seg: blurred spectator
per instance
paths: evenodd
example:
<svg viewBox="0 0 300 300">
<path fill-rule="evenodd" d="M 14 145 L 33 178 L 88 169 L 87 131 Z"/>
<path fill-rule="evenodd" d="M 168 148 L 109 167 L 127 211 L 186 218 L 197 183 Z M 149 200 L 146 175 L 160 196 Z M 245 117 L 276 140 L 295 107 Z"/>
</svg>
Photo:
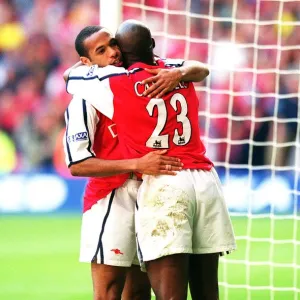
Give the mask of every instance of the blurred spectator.
<svg viewBox="0 0 300 300">
<path fill-rule="evenodd" d="M 161 56 L 201 60 L 211 66 L 211 74 L 206 82 L 197 85 L 202 110 L 206 112 L 205 119 L 201 119 L 201 126 L 209 125 L 209 130 L 202 128 L 202 132 L 219 143 L 212 143 L 216 162 L 228 161 L 233 164 L 239 164 L 291 166 L 295 163 L 299 96 L 300 34 L 300 6 L 298 1 L 284 2 L 281 11 L 279 2 L 261 1 L 258 6 L 256 0 L 243 0 L 236 2 L 236 11 L 231 0 L 196 0 L 188 1 L 138 0 L 124 0 L 123 5 L 123 19 L 135 18 L 146 22 L 150 27 L 156 40 L 156 53 Z M 14 142 L 18 157 L 16 168 L 24 170 L 44 170 L 53 168 L 53 160 L 60 161 L 57 157 L 53 159 L 53 153 L 59 153 L 60 137 L 64 126 L 63 113 L 71 97 L 65 91 L 65 86 L 62 76 L 64 70 L 78 60 L 74 47 L 75 36 L 84 26 L 99 23 L 99 0 L 0 0 L 0 130 Z M 127 3 L 145 5 L 135 7 Z M 186 10 L 191 14 L 182 14 Z M 266 20 L 270 23 L 258 23 Z M 172 13 L 166 14 L 169 9 Z"/>
<path fill-rule="evenodd" d="M 0 3 L 0 51 L 10 51 L 15 50 L 22 45 L 25 39 L 25 32 L 21 23 L 18 18 L 17 13 L 14 6 L 12 2 L 8 0 L 2 0 Z"/>
<path fill-rule="evenodd" d="M 38 170 L 50 170 L 53 166 L 53 153 L 57 142 L 58 134 L 64 126 L 63 115 L 70 99 L 65 90 L 65 86 L 62 76 L 64 70 L 78 60 L 74 47 L 75 37 L 83 26 L 98 23 L 99 1 L 95 0 L 78 1 L 62 0 L 17 0 L 0 0 L 0 128 L 10 135 L 16 146 L 18 154 L 18 169 L 27 171 Z"/>
</svg>

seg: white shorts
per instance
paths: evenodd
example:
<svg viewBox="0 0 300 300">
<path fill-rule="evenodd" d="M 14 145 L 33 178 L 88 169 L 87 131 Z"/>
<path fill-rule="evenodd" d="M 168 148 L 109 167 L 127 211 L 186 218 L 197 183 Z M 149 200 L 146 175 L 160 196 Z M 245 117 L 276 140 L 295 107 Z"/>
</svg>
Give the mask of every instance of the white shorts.
<svg viewBox="0 0 300 300">
<path fill-rule="evenodd" d="M 116 189 L 104 198 L 100 200 L 89 210 L 84 213 L 82 219 L 80 250 L 80 262 L 93 262 L 115 266 L 128 267 L 134 264 L 139 264 L 137 256 L 136 241 L 134 219 L 137 194 L 141 181 L 128 179 L 123 186 Z"/>
<path fill-rule="evenodd" d="M 200 170 L 185 170 L 178 172 L 176 176 L 154 176 L 144 175 L 142 184 L 139 190 L 137 203 L 136 220 L 138 251 L 140 262 L 153 260 L 163 256 L 179 253 L 201 254 L 210 253 L 223 253 L 230 252 L 236 248 L 235 239 L 231 222 L 225 202 L 219 178 L 215 170 L 210 171 Z"/>
</svg>

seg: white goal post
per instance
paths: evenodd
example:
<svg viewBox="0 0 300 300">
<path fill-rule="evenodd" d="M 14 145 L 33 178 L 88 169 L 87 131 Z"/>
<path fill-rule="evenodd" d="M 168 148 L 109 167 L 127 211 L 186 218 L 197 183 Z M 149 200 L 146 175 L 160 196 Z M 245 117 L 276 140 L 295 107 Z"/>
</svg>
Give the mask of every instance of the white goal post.
<svg viewBox="0 0 300 300">
<path fill-rule="evenodd" d="M 118 27 L 122 20 L 122 1 L 120 0 L 100 0 L 100 16 L 99 14 L 101 24 L 100 25 L 108 28 L 111 32 L 115 33 Z"/>
</svg>

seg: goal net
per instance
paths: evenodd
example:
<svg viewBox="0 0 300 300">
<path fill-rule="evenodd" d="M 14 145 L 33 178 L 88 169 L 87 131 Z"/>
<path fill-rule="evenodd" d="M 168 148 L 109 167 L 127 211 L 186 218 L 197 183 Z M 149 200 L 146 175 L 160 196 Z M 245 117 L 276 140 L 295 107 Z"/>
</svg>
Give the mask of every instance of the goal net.
<svg viewBox="0 0 300 300">
<path fill-rule="evenodd" d="M 300 154 L 299 139 L 300 51 L 300 1 L 278 0 L 271 1 L 255 0 L 150 0 L 120 1 L 111 13 L 106 13 L 111 0 L 100 5 L 100 23 L 114 29 L 122 19 L 139 19 L 149 26 L 156 41 L 156 54 L 162 57 L 191 59 L 207 63 L 211 73 L 205 81 L 195 86 L 200 100 L 199 121 L 202 136 L 207 148 L 208 155 L 214 162 L 223 184 L 226 200 L 232 217 L 238 245 L 238 251 L 221 259 L 219 276 L 221 299 L 239 300 L 244 299 L 300 299 L 300 220 L 299 176 Z M 103 24 L 104 18 L 109 18 L 108 23 Z M 120 15 L 119 19 L 111 17 Z"/>
</svg>

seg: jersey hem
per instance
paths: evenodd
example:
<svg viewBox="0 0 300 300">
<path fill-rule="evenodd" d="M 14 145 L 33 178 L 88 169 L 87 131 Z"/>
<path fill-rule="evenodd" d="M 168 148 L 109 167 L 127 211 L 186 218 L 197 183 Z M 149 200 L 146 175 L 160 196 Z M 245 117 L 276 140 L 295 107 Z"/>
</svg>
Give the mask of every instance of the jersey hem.
<svg viewBox="0 0 300 300">
<path fill-rule="evenodd" d="M 162 257 L 177 254 L 193 254 L 193 250 L 190 248 L 173 248 L 171 249 L 167 249 L 169 250 L 164 253 L 162 253 L 155 255 L 150 256 L 145 259 L 144 251 L 143 253 L 142 251 L 143 255 L 143 262 L 152 261 L 150 260 L 155 260 Z"/>
<path fill-rule="evenodd" d="M 104 262 L 106 263 L 100 263 L 98 259 L 96 259 L 98 260 L 92 263 L 107 265 L 121 267 L 131 267 L 132 265 L 136 265 L 134 260 L 132 261 L 122 261 L 108 260 Z M 81 258 L 80 257 L 79 262 L 84 263 L 91 263 L 91 260 L 93 259 Z"/>
<path fill-rule="evenodd" d="M 202 254 L 219 253 L 224 253 L 228 252 L 230 253 L 236 250 L 237 248 L 238 247 L 234 244 L 231 244 L 231 245 L 220 247 L 203 248 L 199 248 L 193 249 L 193 254 Z"/>
<path fill-rule="evenodd" d="M 195 249 L 187 248 L 175 248 L 170 250 L 166 253 L 159 254 L 147 257 L 146 260 L 144 254 L 143 255 L 143 261 L 141 262 L 141 266 L 146 262 L 148 261 L 155 260 L 162 257 L 177 254 L 203 254 L 220 253 L 221 256 L 225 254 L 229 254 L 236 250 L 237 249 L 236 245 L 227 245 L 229 246 L 210 248 L 199 248 Z"/>
</svg>

